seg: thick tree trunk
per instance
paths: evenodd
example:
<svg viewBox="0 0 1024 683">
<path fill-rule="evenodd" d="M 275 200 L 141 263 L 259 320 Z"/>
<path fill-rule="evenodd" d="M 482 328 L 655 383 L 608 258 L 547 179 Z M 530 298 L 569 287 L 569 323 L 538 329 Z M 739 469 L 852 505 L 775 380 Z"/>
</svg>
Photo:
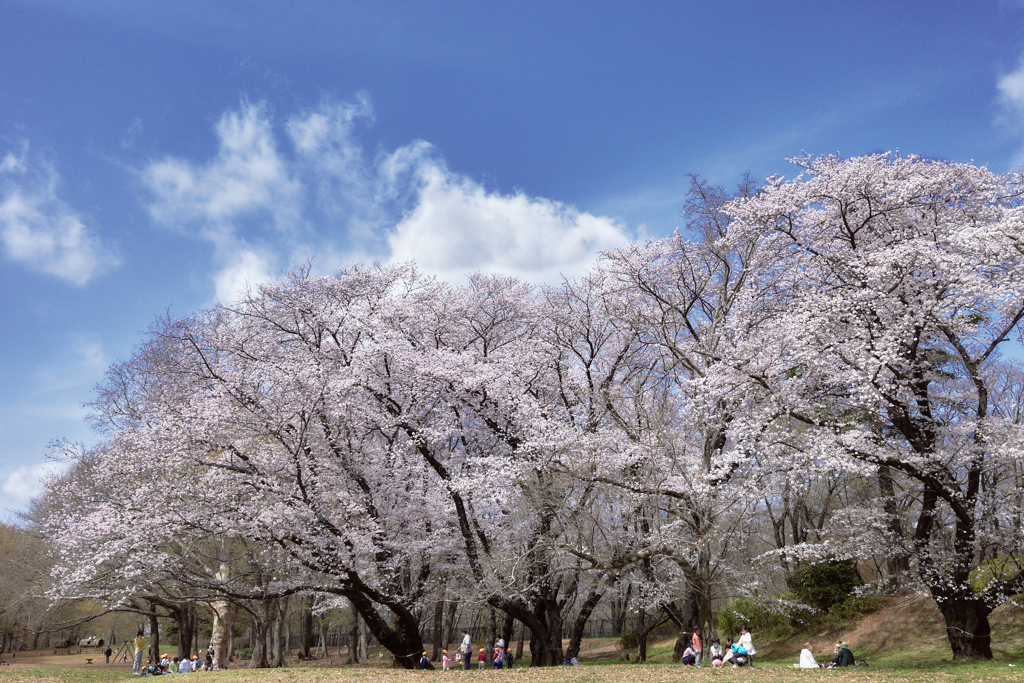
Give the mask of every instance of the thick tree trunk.
<svg viewBox="0 0 1024 683">
<path fill-rule="evenodd" d="M 178 606 L 173 609 L 174 618 L 178 627 L 178 654 L 180 658 L 190 658 L 191 653 L 190 649 L 194 625 L 192 615 L 191 608 L 187 606 Z"/>
<path fill-rule="evenodd" d="M 698 618 L 698 611 L 695 591 L 692 584 L 681 604 L 674 602 L 667 604 L 665 610 L 668 617 L 678 626 L 679 630 L 673 650 L 672 660 L 675 664 L 680 662 L 686 648 L 692 644 L 693 626 L 699 625 Z"/>
<path fill-rule="evenodd" d="M 248 668 L 269 668 L 267 645 L 268 641 L 269 620 L 267 612 L 268 608 L 266 602 L 257 602 L 254 606 L 254 611 L 252 625 L 252 645 L 253 649 Z"/>
<path fill-rule="evenodd" d="M 359 619 L 359 615 L 354 606 L 352 607 L 352 617 L 349 638 L 348 657 L 347 664 L 355 664 L 359 662 L 359 638 L 360 632 Z"/>
<path fill-rule="evenodd" d="M 149 621 L 151 633 L 151 642 L 149 651 L 152 665 L 160 661 L 159 624 L 156 612 L 154 611 L 149 616 Z"/>
<path fill-rule="evenodd" d="M 573 625 L 570 635 L 570 640 L 568 648 L 564 655 L 566 659 L 571 659 L 579 654 L 582 639 L 586 625 L 593 611 L 603 596 L 603 592 L 598 590 L 595 586 L 591 591 L 581 608 Z"/>
<path fill-rule="evenodd" d="M 993 659 L 991 647 L 991 631 L 988 617 L 992 610 L 982 600 L 975 598 L 947 598 L 937 603 L 945 620 L 948 639 L 950 643 L 954 659 L 970 659 L 974 658 Z"/>
<path fill-rule="evenodd" d="M 386 605 L 394 619 L 394 627 L 390 626 L 377 610 L 373 602 L 364 594 L 357 590 L 349 590 L 345 594 L 357 609 L 368 629 L 379 643 L 394 655 L 396 663 L 406 669 L 418 669 L 421 654 L 424 650 L 418 619 L 406 606 L 396 601 L 388 601 Z M 428 669 L 433 668 L 428 661 Z"/>
<path fill-rule="evenodd" d="M 210 647 L 214 650 L 213 668 L 217 670 L 228 669 L 228 651 L 231 627 L 231 604 L 225 600 L 217 600 L 210 605 L 213 613 L 213 622 L 211 634 Z"/>
<path fill-rule="evenodd" d="M 310 658 L 311 654 L 313 635 L 313 598 L 309 597 L 303 607 L 302 616 L 302 639 L 301 650 L 303 657 Z"/>
<path fill-rule="evenodd" d="M 504 618 L 500 633 L 501 637 L 505 642 L 506 650 L 511 649 L 512 644 L 515 620 L 511 615 L 506 614 Z"/>
<path fill-rule="evenodd" d="M 287 612 L 288 598 L 282 598 L 270 602 L 268 612 L 271 617 L 270 627 L 268 631 L 268 665 L 273 668 L 284 667 L 284 654 L 282 638 L 283 627 Z"/>
<path fill-rule="evenodd" d="M 562 644 L 562 616 L 557 600 L 551 597 L 539 600 L 533 612 L 540 622 L 540 627 L 531 629 L 530 645 L 531 649 L 531 667 L 542 666 L 559 666 L 564 662 Z"/>
</svg>

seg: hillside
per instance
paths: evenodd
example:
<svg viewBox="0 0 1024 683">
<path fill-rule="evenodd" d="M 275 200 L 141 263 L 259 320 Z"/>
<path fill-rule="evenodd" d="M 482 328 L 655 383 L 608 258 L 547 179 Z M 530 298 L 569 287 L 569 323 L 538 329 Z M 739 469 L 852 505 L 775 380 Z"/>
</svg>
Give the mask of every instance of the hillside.
<svg viewBox="0 0 1024 683">
<path fill-rule="evenodd" d="M 942 617 L 936 605 L 929 597 L 920 594 L 889 598 L 881 609 L 857 621 L 838 624 L 825 631 L 801 632 L 788 639 L 758 646 L 765 660 L 795 659 L 804 642 L 810 641 L 816 657 L 820 660 L 831 653 L 836 641 L 847 641 L 858 660 L 863 659 L 878 663 L 923 665 L 952 659 Z M 992 648 L 996 659 L 1002 661 L 1024 659 L 1024 607 L 1007 603 L 995 611 L 990 619 L 993 633 Z"/>
</svg>

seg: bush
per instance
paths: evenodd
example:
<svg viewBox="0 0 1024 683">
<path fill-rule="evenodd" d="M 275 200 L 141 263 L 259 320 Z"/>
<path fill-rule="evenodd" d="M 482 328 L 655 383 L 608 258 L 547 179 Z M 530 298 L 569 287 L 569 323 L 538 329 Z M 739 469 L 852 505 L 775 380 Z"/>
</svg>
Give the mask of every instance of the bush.
<svg viewBox="0 0 1024 683">
<path fill-rule="evenodd" d="M 622 634 L 620 641 L 621 643 L 621 648 L 625 651 L 631 651 L 638 648 L 638 634 L 634 632 Z"/>
<path fill-rule="evenodd" d="M 797 626 L 808 623 L 814 611 L 802 605 L 790 601 L 771 598 L 773 599 L 741 599 L 733 601 L 720 610 L 717 617 L 718 630 L 724 643 L 725 636 L 738 637 L 741 628 L 744 624 L 758 637 L 780 637 L 788 635 L 794 631 Z"/>
<path fill-rule="evenodd" d="M 855 588 L 863 584 L 854 562 L 850 560 L 827 559 L 817 562 L 805 564 L 787 578 L 787 584 L 796 596 L 803 602 L 819 610 L 828 611 L 835 605 L 842 603 L 853 594 Z"/>
<path fill-rule="evenodd" d="M 237 661 L 243 661 L 252 659 L 253 648 L 249 648 L 243 648 L 235 650 L 235 657 Z"/>
<path fill-rule="evenodd" d="M 851 595 L 842 602 L 834 605 L 829 609 L 829 616 L 841 619 L 853 619 L 876 611 L 881 607 L 883 600 L 882 596 L 871 595 L 859 596 Z"/>
</svg>

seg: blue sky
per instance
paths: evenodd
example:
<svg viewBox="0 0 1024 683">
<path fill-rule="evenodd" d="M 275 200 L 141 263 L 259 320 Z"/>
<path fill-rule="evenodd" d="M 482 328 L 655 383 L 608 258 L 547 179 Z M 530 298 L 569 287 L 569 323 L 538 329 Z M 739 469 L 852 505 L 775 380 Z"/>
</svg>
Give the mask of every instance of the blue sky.
<svg viewBox="0 0 1024 683">
<path fill-rule="evenodd" d="M 94 442 L 82 407 L 110 364 L 129 355 L 157 314 L 189 315 L 308 260 L 322 273 L 354 261 L 415 259 L 424 270 L 452 278 L 476 269 L 512 273 L 540 283 L 585 269 L 597 250 L 676 229 L 690 171 L 731 186 L 746 169 L 757 177 L 794 172 L 785 160 L 804 151 L 852 156 L 889 149 L 1013 170 L 1024 158 L 1024 5 L 1017 2 L 601 2 L 162 2 L 0 0 L 0 433 L 0 511 L 20 510 L 36 491 L 50 441 Z"/>
</svg>

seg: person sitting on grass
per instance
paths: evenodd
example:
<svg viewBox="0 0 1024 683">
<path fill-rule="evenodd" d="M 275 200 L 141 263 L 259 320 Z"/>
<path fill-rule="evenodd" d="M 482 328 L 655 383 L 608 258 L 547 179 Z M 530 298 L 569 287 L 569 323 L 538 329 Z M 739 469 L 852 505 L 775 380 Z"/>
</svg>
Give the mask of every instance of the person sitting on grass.
<svg viewBox="0 0 1024 683">
<path fill-rule="evenodd" d="M 819 668 L 819 666 L 815 659 L 811 650 L 811 645 L 808 641 L 804 646 L 800 653 L 800 659 L 799 664 L 793 665 L 798 668 Z"/>
<path fill-rule="evenodd" d="M 718 638 L 713 638 L 708 652 L 713 665 L 718 666 L 723 663 L 722 656 L 723 658 L 723 652 L 722 647 Z"/>
<path fill-rule="evenodd" d="M 732 665 L 735 667 L 747 666 L 749 662 L 749 655 L 747 650 L 741 643 L 733 643 L 731 637 L 727 640 L 730 643 L 729 648 L 732 654 L 731 658 Z"/>
<path fill-rule="evenodd" d="M 850 666 L 855 664 L 855 660 L 851 650 L 846 642 L 842 642 L 838 644 L 838 651 L 832 663 L 832 667 L 841 667 Z"/>
<path fill-rule="evenodd" d="M 179 664 L 178 673 L 182 674 L 191 672 L 192 668 L 192 661 L 188 658 L 183 658 Z"/>
</svg>

